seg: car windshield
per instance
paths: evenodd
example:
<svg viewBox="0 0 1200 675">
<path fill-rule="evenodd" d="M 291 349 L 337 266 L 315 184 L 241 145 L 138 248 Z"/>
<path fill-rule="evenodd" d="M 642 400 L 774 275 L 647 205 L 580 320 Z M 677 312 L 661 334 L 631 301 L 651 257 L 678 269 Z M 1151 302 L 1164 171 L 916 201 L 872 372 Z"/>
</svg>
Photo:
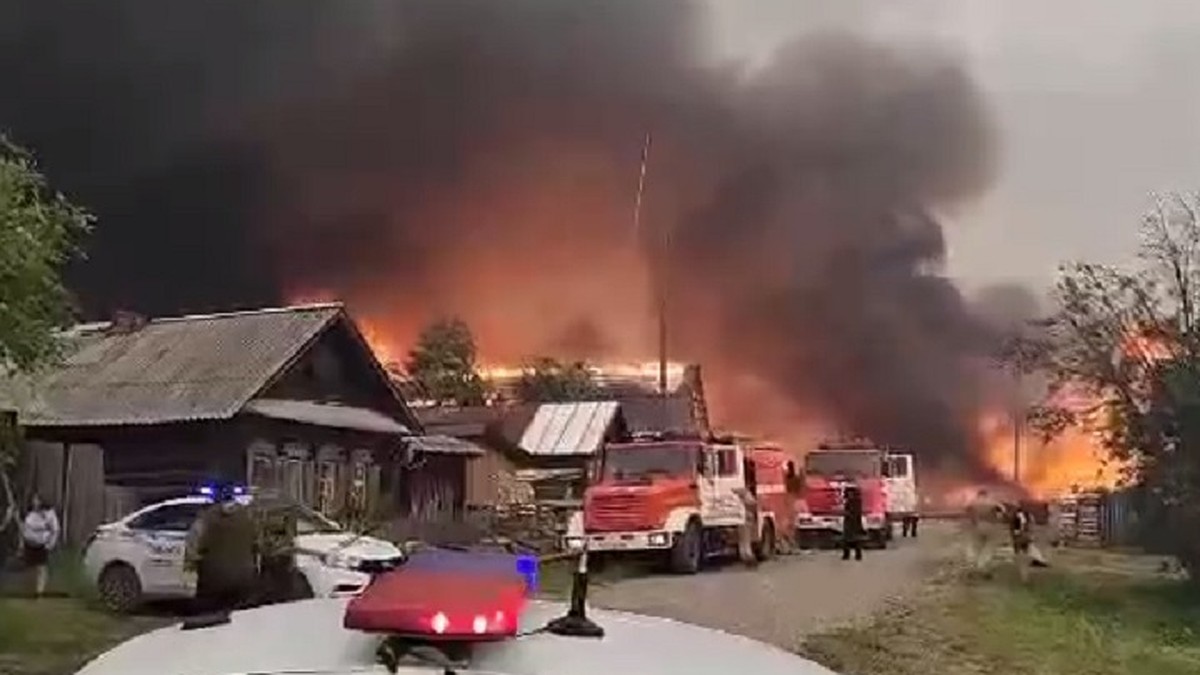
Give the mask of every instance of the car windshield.
<svg viewBox="0 0 1200 675">
<path fill-rule="evenodd" d="M 870 452 L 858 451 L 821 451 L 809 453 L 805 459 L 805 467 L 806 473 L 821 476 L 834 476 L 839 474 L 858 478 L 871 478 L 880 476 L 881 472 L 880 460 L 878 454 Z"/>
<path fill-rule="evenodd" d="M 616 481 L 663 476 L 689 476 L 694 474 L 697 454 L 694 447 L 684 445 L 672 444 L 623 447 L 611 447 L 606 450 L 603 470 L 605 478 Z"/>
</svg>

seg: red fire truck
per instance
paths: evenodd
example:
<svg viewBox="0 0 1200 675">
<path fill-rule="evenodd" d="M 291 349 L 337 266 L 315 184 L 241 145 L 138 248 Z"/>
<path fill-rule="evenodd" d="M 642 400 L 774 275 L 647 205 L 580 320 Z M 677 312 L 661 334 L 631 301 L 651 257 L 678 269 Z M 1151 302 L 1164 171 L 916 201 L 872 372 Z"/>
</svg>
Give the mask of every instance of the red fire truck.
<svg viewBox="0 0 1200 675">
<path fill-rule="evenodd" d="M 746 506 L 739 492 L 747 489 L 757 499 L 755 550 L 760 560 L 772 557 L 780 548 L 780 536 L 790 540 L 794 528 L 795 498 L 800 490 L 794 463 L 779 446 L 732 438 L 707 438 L 660 434 L 639 437 L 631 442 L 606 445 L 601 452 L 595 473 L 585 493 L 583 509 L 569 523 L 565 544 L 568 549 L 587 547 L 590 554 L 613 555 L 639 553 L 660 554 L 673 572 L 687 574 L 697 572 L 706 558 L 737 552 L 738 529 L 747 519 Z"/>
<path fill-rule="evenodd" d="M 885 468 L 886 453 L 863 441 L 823 443 L 804 457 L 804 495 L 797 502 L 796 538 L 801 549 L 832 545 L 841 535 L 843 529 L 844 491 L 847 486 L 855 483 L 861 492 L 863 503 L 863 527 L 869 542 L 883 549 L 892 538 L 892 526 L 889 520 Z"/>
</svg>

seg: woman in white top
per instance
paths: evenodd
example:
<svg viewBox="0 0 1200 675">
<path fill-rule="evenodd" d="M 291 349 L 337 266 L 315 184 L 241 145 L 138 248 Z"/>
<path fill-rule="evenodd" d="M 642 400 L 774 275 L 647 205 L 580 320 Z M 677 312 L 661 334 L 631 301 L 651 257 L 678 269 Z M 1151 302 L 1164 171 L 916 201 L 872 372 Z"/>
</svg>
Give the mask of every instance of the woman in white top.
<svg viewBox="0 0 1200 675">
<path fill-rule="evenodd" d="M 48 581 L 48 569 L 49 555 L 58 542 L 60 531 L 59 521 L 53 507 L 35 494 L 31 502 L 31 508 L 24 520 L 22 530 L 24 545 L 24 559 L 27 566 L 36 572 L 36 593 L 39 597 L 43 595 Z"/>
</svg>

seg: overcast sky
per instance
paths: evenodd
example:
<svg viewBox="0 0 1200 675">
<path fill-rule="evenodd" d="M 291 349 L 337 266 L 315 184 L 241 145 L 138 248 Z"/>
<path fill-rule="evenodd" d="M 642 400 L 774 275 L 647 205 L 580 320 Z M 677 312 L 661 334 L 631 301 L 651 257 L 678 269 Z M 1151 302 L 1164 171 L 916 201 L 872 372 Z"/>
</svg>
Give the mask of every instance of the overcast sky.
<svg viewBox="0 0 1200 675">
<path fill-rule="evenodd" d="M 1129 259 L 1135 246 L 1136 225 L 1151 191 L 1200 188 L 1200 3 L 1166 0 L 802 0 L 714 0 L 714 41 L 721 53 L 766 56 L 774 45 L 804 31 L 838 27 L 870 32 L 891 40 L 936 40 L 961 54 L 991 102 L 1001 142 L 1000 176 L 994 188 L 982 202 L 952 216 L 950 272 L 971 288 L 988 282 L 1014 280 L 1048 285 L 1060 261 L 1078 259 L 1118 262 Z"/>
</svg>

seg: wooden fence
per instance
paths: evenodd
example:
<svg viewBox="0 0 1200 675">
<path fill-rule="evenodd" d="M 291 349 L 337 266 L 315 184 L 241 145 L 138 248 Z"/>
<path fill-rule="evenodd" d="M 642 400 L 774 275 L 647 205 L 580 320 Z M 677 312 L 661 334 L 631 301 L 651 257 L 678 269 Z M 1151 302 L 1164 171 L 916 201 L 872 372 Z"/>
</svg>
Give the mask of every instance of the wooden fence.
<svg viewBox="0 0 1200 675">
<path fill-rule="evenodd" d="M 1139 515 L 1133 493 L 1128 491 L 1082 493 L 1057 500 L 1052 504 L 1053 522 L 1058 541 L 1065 545 L 1085 547 L 1123 546 L 1135 543 L 1138 538 Z"/>
</svg>

